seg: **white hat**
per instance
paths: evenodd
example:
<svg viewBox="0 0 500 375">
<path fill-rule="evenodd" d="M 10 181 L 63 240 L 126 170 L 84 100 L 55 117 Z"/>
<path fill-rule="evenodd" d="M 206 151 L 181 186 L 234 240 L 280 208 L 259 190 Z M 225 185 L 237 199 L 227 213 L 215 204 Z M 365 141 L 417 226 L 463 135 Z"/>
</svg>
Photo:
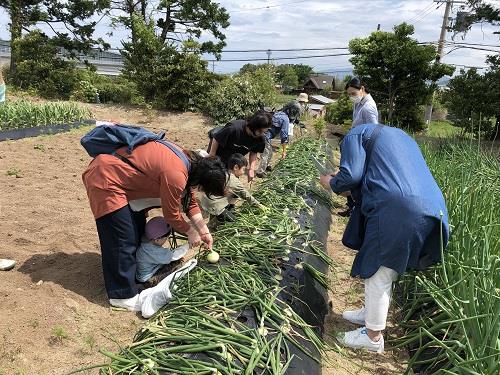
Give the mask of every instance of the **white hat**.
<svg viewBox="0 0 500 375">
<path fill-rule="evenodd" d="M 305 93 L 300 93 L 298 97 L 297 96 L 297 101 L 302 102 L 303 102 L 307 103 L 308 101 L 308 95 Z"/>
</svg>

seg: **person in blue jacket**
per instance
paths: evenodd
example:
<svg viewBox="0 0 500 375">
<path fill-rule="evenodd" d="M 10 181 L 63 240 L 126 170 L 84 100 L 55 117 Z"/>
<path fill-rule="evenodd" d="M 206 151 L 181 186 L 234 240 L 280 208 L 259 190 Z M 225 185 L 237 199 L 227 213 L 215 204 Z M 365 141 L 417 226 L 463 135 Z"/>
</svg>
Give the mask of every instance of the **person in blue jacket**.
<svg viewBox="0 0 500 375">
<path fill-rule="evenodd" d="M 300 105 L 296 103 L 294 104 L 288 104 L 274 114 L 272 118 L 272 126 L 264 135 L 266 144 L 264 151 L 261 155 L 261 159 L 259 167 L 256 172 L 256 176 L 260 178 L 265 177 L 267 168 L 272 158 L 273 151 L 272 149 L 271 140 L 279 134 L 282 148 L 281 159 L 285 159 L 287 147 L 289 140 L 289 135 L 293 130 L 293 123 L 300 115 Z"/>
<path fill-rule="evenodd" d="M 352 265 L 351 276 L 364 279 L 365 289 L 365 303 L 362 309 L 342 313 L 344 318 L 363 327 L 339 337 L 339 341 L 347 347 L 362 348 L 382 353 L 384 346 L 382 332 L 385 328 L 393 281 L 408 270 L 421 270 L 441 260 L 441 251 L 447 244 L 449 232 L 447 210 L 443 196 L 426 163 L 416 142 L 400 129 L 374 124 L 362 124 L 351 129 L 341 143 L 341 158 L 339 171 L 334 175 L 324 175 L 320 177 L 320 184 L 338 194 L 347 195 L 351 192 L 356 204 L 343 237 L 344 244 L 358 251 Z M 354 227 L 362 230 L 349 230 Z M 360 225 L 355 226 L 357 218 Z"/>
</svg>

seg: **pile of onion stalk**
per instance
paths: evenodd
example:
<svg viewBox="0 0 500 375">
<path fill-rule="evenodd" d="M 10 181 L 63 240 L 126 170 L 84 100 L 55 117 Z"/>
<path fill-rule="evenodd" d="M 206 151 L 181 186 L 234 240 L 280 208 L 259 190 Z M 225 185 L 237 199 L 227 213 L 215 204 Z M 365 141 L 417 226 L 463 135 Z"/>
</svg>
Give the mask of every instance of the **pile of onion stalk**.
<svg viewBox="0 0 500 375">
<path fill-rule="evenodd" d="M 310 155 L 325 157 L 325 151 L 317 140 L 300 139 L 290 149 L 286 159 L 280 161 L 268 178 L 258 186 L 254 193 L 258 200 L 268 208 L 266 213 L 246 203 L 237 209 L 237 220 L 218 227 L 214 235 L 214 250 L 221 255 L 218 264 L 207 263 L 205 254 L 200 255 L 198 266 L 174 285 L 174 298 L 147 322 L 136 335 L 132 344 L 116 353 L 101 350 L 111 361 L 97 367 L 105 374 L 161 374 L 165 373 L 209 375 L 230 374 L 284 374 L 293 360 L 299 360 L 290 348 L 299 349 L 300 357 L 309 356 L 319 363 L 327 347 L 319 335 L 317 327 L 310 326 L 284 300 L 283 296 L 295 293 L 282 277 L 282 269 L 289 265 L 308 273 L 323 287 L 328 287 L 327 275 L 308 264 L 290 258 L 291 254 L 299 253 L 318 258 L 330 267 L 333 263 L 323 249 L 323 245 L 314 239 L 312 224 L 313 207 L 319 202 L 330 208 L 334 204 L 331 197 L 318 186 L 318 173 L 310 159 Z"/>
</svg>

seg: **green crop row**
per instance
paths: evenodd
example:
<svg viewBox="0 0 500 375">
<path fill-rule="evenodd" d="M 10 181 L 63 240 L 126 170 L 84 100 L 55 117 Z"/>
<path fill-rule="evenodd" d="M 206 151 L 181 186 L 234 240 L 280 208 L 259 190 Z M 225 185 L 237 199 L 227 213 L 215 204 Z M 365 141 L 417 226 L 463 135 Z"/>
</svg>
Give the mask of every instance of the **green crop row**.
<svg viewBox="0 0 500 375">
<path fill-rule="evenodd" d="M 74 103 L 69 102 L 59 102 L 33 103 L 26 101 L 13 101 L 0 104 L 0 130 L 4 130 L 26 128 L 56 124 L 69 123 L 80 120 L 90 118 L 91 115 L 88 109 L 80 107 Z"/>
<path fill-rule="evenodd" d="M 458 374 L 500 374 L 500 158 L 496 155 L 480 151 L 472 144 L 443 141 L 437 145 L 423 144 L 422 146 L 427 162 L 443 192 L 447 202 L 451 232 L 450 242 L 443 255 L 443 263 L 424 273 L 410 274 L 404 277 L 401 284 L 404 300 L 402 304 L 403 319 L 402 326 L 406 332 L 405 336 L 397 341 L 397 345 L 410 347 L 411 357 L 407 372 L 413 366 L 417 373 Z"/>
</svg>

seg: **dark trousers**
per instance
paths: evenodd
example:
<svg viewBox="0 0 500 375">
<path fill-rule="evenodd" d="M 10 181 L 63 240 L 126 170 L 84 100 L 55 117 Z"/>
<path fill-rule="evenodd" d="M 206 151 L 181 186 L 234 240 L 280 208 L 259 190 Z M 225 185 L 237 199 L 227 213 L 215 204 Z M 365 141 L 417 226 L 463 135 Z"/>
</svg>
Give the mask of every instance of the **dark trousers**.
<svg viewBox="0 0 500 375">
<path fill-rule="evenodd" d="M 141 242 L 141 238 L 144 233 L 146 220 L 143 212 L 133 212 L 128 205 L 96 220 L 96 224 L 101 247 L 102 261 L 102 265 L 106 291 L 110 299 L 121 299 L 134 297 L 138 292 L 138 288 L 135 281 L 136 267 L 136 251 Z"/>
</svg>

